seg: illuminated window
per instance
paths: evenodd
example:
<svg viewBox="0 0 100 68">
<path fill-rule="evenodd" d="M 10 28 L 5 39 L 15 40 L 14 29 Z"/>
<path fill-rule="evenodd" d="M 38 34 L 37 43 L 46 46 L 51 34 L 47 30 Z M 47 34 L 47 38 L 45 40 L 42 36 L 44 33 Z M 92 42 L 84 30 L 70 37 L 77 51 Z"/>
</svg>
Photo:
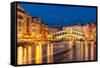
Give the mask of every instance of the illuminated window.
<svg viewBox="0 0 100 68">
<path fill-rule="evenodd" d="M 17 15 L 18 20 L 19 19 L 23 19 L 23 16 L 21 15 Z"/>
<path fill-rule="evenodd" d="M 24 22 L 20 22 L 20 20 L 18 25 L 21 27 L 23 23 Z"/>
</svg>

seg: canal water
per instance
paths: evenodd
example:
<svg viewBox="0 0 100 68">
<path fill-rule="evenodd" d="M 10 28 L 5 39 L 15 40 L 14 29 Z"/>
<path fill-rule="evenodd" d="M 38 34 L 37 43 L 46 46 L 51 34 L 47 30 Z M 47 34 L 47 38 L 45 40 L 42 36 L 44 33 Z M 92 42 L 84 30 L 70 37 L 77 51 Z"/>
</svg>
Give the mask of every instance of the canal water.
<svg viewBox="0 0 100 68">
<path fill-rule="evenodd" d="M 66 62 L 79 61 L 83 61 L 96 60 L 96 43 L 93 41 L 65 41 L 49 42 L 50 41 L 43 42 L 45 41 L 37 42 L 36 41 L 31 43 L 30 42 L 18 43 L 17 46 L 17 63 L 18 65 L 25 64 L 38 64 L 47 63 L 51 63 Z"/>
</svg>

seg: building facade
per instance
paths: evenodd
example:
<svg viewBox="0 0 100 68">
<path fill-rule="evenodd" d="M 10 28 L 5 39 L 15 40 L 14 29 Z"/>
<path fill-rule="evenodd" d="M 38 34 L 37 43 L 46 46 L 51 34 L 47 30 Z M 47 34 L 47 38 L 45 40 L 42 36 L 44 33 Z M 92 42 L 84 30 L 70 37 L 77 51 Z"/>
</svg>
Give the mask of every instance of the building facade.
<svg viewBox="0 0 100 68">
<path fill-rule="evenodd" d="M 20 38 L 29 38 L 27 37 L 31 38 L 30 37 L 34 39 L 35 40 L 46 40 L 48 33 L 48 26 L 44 24 L 43 25 L 39 17 L 33 17 L 28 14 L 25 12 L 24 13 L 24 9 L 22 7 L 18 6 L 17 9 L 17 27 L 18 25 L 17 30 L 17 37 Z"/>
</svg>

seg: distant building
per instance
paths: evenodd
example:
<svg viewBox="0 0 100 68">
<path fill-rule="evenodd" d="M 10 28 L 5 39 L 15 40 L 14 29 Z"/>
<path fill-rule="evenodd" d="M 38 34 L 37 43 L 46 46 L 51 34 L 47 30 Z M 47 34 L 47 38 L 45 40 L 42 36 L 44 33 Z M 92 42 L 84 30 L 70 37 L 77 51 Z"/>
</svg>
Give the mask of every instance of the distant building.
<svg viewBox="0 0 100 68">
<path fill-rule="evenodd" d="M 64 31 L 65 30 L 70 27 L 71 28 L 74 30 L 82 32 L 83 30 L 82 29 L 82 25 L 80 24 L 76 24 L 72 25 L 64 26 L 62 27 Z"/>
<path fill-rule="evenodd" d="M 87 39 L 90 40 L 91 39 L 92 40 L 96 40 L 96 25 L 93 23 L 88 23 L 88 24 L 83 26 L 83 30 Z"/>
</svg>

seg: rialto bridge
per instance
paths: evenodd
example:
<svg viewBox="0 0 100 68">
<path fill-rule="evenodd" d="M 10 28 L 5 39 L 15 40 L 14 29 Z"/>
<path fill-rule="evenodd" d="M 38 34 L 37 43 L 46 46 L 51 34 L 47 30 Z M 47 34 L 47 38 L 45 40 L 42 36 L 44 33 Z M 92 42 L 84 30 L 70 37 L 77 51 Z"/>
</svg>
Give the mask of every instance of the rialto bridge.
<svg viewBox="0 0 100 68">
<path fill-rule="evenodd" d="M 74 30 L 71 28 L 67 28 L 66 30 L 60 31 L 52 34 L 48 36 L 50 38 L 48 39 L 52 41 L 53 40 L 57 41 L 55 40 L 85 40 L 86 39 L 85 36 L 84 32 L 79 32 L 81 31 Z"/>
<path fill-rule="evenodd" d="M 57 62 L 59 61 L 55 61 L 58 60 L 59 58 L 62 59 L 58 56 L 61 56 L 63 54 L 62 58 L 63 56 L 66 60 L 66 62 L 75 61 L 83 61 L 94 60 L 95 56 L 94 57 L 95 52 L 94 50 L 94 46 L 96 46 L 95 42 L 92 40 L 86 40 L 84 32 L 77 31 L 72 29 L 73 28 L 68 28 L 68 29 L 54 33 L 50 35 L 48 35 L 48 40 L 44 41 L 40 40 L 35 40 L 30 37 L 30 36 L 27 38 L 21 38 L 17 40 L 18 44 L 16 45 L 18 45 L 17 52 L 17 58 L 18 56 L 17 62 L 19 65 L 22 64 L 36 64 L 47 63 Z M 62 46 L 65 45 L 63 49 L 61 50 L 58 49 L 56 52 L 56 49 L 57 47 L 61 48 L 61 46 Z M 67 51 L 69 52 L 66 52 Z"/>
</svg>

